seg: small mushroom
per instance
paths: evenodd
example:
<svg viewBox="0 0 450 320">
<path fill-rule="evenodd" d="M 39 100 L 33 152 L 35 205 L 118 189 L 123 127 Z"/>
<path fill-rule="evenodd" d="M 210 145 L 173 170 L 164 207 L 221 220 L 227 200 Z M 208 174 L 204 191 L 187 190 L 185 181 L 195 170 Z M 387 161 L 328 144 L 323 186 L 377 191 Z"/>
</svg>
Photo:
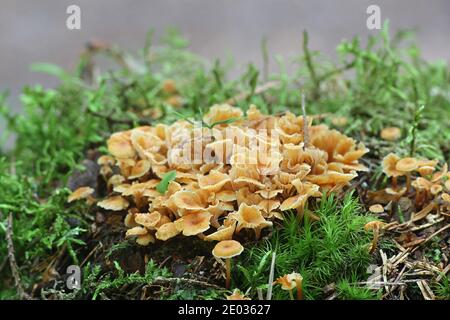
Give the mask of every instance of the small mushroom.
<svg viewBox="0 0 450 320">
<path fill-rule="evenodd" d="M 155 235 L 156 235 L 156 238 L 163 241 L 167 241 L 169 239 L 174 237 L 180 233 L 180 231 L 176 228 L 174 223 L 172 222 L 168 222 L 159 227 Z"/>
<path fill-rule="evenodd" d="M 89 187 L 80 187 L 71 193 L 68 198 L 67 202 L 70 203 L 77 200 L 83 199 L 87 199 L 88 204 L 89 203 L 91 203 L 95 202 L 95 200 L 92 196 L 93 192 L 94 194 L 94 189 Z"/>
<path fill-rule="evenodd" d="M 245 296 L 245 294 L 241 293 L 242 292 L 238 289 L 234 289 L 232 294 L 226 297 L 227 300 L 251 300 L 250 298 Z"/>
<path fill-rule="evenodd" d="M 292 301 L 294 299 L 293 296 L 293 289 L 296 288 L 297 290 L 297 300 L 302 300 L 303 298 L 302 284 L 303 278 L 299 273 L 292 272 L 292 273 L 284 275 L 284 276 L 278 278 L 275 282 L 276 283 L 281 285 L 282 290 L 290 291 L 289 292 Z"/>
<path fill-rule="evenodd" d="M 396 127 L 387 127 L 381 130 L 380 137 L 384 140 L 390 141 L 394 141 L 398 140 L 401 136 L 401 132 L 400 128 Z"/>
<path fill-rule="evenodd" d="M 396 164 L 396 170 L 403 172 L 405 172 L 407 181 L 406 182 L 406 193 L 408 193 L 410 189 L 411 185 L 411 172 L 417 169 L 418 167 L 418 161 L 414 158 L 409 157 L 399 160 Z"/>
<path fill-rule="evenodd" d="M 383 213 L 384 211 L 384 209 L 382 205 L 380 204 L 375 204 L 369 207 L 369 211 L 373 213 Z"/>
<path fill-rule="evenodd" d="M 374 234 L 374 239 L 373 237 L 372 243 L 370 248 L 369 253 L 373 253 L 377 246 L 378 242 L 380 229 L 385 225 L 385 223 L 381 221 L 378 221 L 374 220 L 376 221 L 371 221 L 367 223 L 366 224 L 364 227 L 365 231 L 369 231 L 372 230 Z"/>
<path fill-rule="evenodd" d="M 121 196 L 114 196 L 106 199 L 97 203 L 97 206 L 107 210 L 117 211 L 121 211 L 127 208 L 128 208 L 129 204 L 128 200 Z"/>
<path fill-rule="evenodd" d="M 243 202 L 240 206 L 238 211 L 229 215 L 233 219 L 237 220 L 237 226 L 236 231 L 239 232 L 243 228 L 247 228 L 254 229 L 255 233 L 256 239 L 259 239 L 261 230 L 266 227 L 272 226 L 272 222 L 265 220 L 262 214 L 259 206 L 249 206 Z"/>
<path fill-rule="evenodd" d="M 382 163 L 383 171 L 387 176 L 392 178 L 392 188 L 395 189 L 397 188 L 397 177 L 399 176 L 403 176 L 404 172 L 396 169 L 396 164 L 399 162 L 400 158 L 396 155 L 392 153 L 391 153 L 384 157 Z"/>
<path fill-rule="evenodd" d="M 197 212 L 191 213 L 184 215 L 180 218 L 174 222 L 175 226 L 178 231 L 182 232 L 184 236 L 188 236 L 197 235 L 202 233 L 210 228 L 210 220 L 212 216 L 207 210 L 202 212 Z"/>
<path fill-rule="evenodd" d="M 233 240 L 223 240 L 216 244 L 216 245 L 212 251 L 212 253 L 216 258 L 220 258 L 225 259 L 226 267 L 226 287 L 228 290 L 230 286 L 231 276 L 231 258 L 240 255 L 245 248 L 237 241 Z"/>
</svg>

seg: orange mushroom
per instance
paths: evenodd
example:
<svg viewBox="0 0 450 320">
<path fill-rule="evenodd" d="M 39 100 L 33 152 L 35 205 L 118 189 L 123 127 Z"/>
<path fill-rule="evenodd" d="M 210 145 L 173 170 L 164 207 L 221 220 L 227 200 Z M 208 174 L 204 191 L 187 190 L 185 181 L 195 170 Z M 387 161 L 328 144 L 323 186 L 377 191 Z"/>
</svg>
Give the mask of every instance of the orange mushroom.
<svg viewBox="0 0 450 320">
<path fill-rule="evenodd" d="M 231 258 L 240 255 L 244 249 L 242 245 L 238 241 L 232 240 L 224 240 L 217 243 L 212 252 L 212 253 L 216 258 L 220 258 L 225 259 L 226 265 L 226 286 L 227 290 L 230 286 L 231 276 Z"/>
</svg>

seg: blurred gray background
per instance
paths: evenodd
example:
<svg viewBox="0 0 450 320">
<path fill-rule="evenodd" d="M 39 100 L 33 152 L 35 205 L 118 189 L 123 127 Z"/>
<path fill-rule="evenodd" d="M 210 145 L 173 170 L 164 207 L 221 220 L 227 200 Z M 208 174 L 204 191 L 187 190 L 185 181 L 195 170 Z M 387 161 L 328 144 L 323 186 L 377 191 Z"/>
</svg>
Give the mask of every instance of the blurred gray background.
<svg viewBox="0 0 450 320">
<path fill-rule="evenodd" d="M 0 91 L 9 90 L 10 94 L 9 102 L 14 111 L 21 110 L 18 98 L 22 86 L 40 83 L 46 86 L 55 86 L 56 80 L 50 76 L 29 72 L 29 64 L 36 62 L 51 62 L 68 69 L 73 67 L 81 50 L 88 40 L 97 39 L 133 50 L 143 47 L 146 32 L 151 28 L 155 29 L 157 39 L 169 26 L 177 27 L 189 40 L 192 51 L 210 59 L 232 55 L 237 65 L 244 65 L 251 61 L 261 66 L 262 62 L 260 46 L 262 37 L 267 36 L 271 58 L 276 53 L 288 57 L 298 53 L 301 47 L 302 32 L 305 28 L 310 33 L 310 47 L 333 55 L 336 45 L 344 38 L 348 39 L 356 35 L 364 36 L 377 31 L 369 31 L 366 26 L 366 9 L 370 4 L 380 5 L 382 21 L 389 18 L 392 32 L 404 28 L 416 30 L 418 42 L 425 57 L 430 60 L 441 59 L 450 60 L 450 1 L 446 0 L 244 0 L 35 0 L 0 0 Z M 67 30 L 66 25 L 66 8 L 73 3 L 81 7 L 81 30 Z"/>
</svg>

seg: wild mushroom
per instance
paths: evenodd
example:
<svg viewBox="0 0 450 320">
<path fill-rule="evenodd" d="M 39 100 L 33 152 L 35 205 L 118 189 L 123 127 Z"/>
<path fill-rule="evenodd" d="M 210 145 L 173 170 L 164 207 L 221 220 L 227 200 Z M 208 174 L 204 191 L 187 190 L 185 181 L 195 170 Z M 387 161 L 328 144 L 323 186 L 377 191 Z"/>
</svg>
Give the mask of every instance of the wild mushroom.
<svg viewBox="0 0 450 320">
<path fill-rule="evenodd" d="M 291 300 L 294 300 L 293 293 L 293 289 L 296 288 L 297 290 L 297 300 L 302 300 L 303 296 L 302 285 L 303 277 L 298 273 L 293 272 L 289 274 L 285 274 L 284 276 L 278 278 L 275 282 L 276 283 L 281 285 L 282 290 L 290 291 L 289 292 L 289 293 Z"/>
<path fill-rule="evenodd" d="M 380 229 L 385 225 L 385 223 L 381 221 L 378 221 L 374 220 L 376 221 L 371 221 L 367 223 L 366 223 L 364 227 L 365 231 L 369 231 L 372 230 L 374 235 L 369 252 L 369 253 L 373 253 L 377 246 L 378 242 Z"/>
<path fill-rule="evenodd" d="M 184 215 L 180 218 L 175 221 L 174 224 L 178 231 L 182 232 L 184 236 L 188 236 L 197 235 L 202 233 L 210 228 L 210 220 L 212 216 L 208 211 L 204 211 L 200 212 L 195 212 Z"/>
<path fill-rule="evenodd" d="M 396 127 L 387 127 L 381 130 L 380 137 L 384 140 L 390 141 L 394 141 L 398 140 L 401 136 L 401 132 L 400 128 Z"/>
<path fill-rule="evenodd" d="M 130 174 L 128 177 L 128 179 L 136 179 L 141 177 L 148 173 L 151 167 L 151 165 L 150 161 L 146 160 L 139 160 L 133 167 L 131 170 Z"/>
<path fill-rule="evenodd" d="M 231 258 L 240 255 L 245 248 L 237 241 L 233 240 L 224 240 L 219 242 L 218 242 L 212 251 L 212 253 L 216 258 L 220 258 L 225 259 L 226 267 L 226 287 L 228 290 L 230 286 L 231 276 Z"/>
<path fill-rule="evenodd" d="M 167 241 L 169 239 L 174 237 L 180 233 L 180 231 L 176 228 L 174 223 L 173 222 L 169 222 L 164 224 L 158 228 L 156 234 L 156 238 L 163 241 Z"/>
<path fill-rule="evenodd" d="M 121 196 L 114 196 L 106 199 L 97 203 L 97 206 L 107 210 L 117 211 L 121 211 L 127 208 L 128 208 L 129 204 L 128 200 Z"/>
<path fill-rule="evenodd" d="M 256 239 L 259 239 L 261 230 L 266 227 L 272 226 L 272 222 L 265 219 L 262 214 L 260 210 L 259 206 L 249 206 L 243 202 L 240 206 L 238 211 L 229 215 L 230 218 L 237 221 L 237 226 L 236 231 L 239 232 L 243 228 L 249 228 L 254 229 L 255 233 Z"/>
<path fill-rule="evenodd" d="M 74 191 L 70 194 L 67 200 L 68 203 L 70 203 L 77 200 L 83 199 L 87 199 L 88 204 L 95 202 L 95 200 L 92 196 L 93 192 L 94 194 L 94 189 L 89 187 L 80 187 Z"/>
<path fill-rule="evenodd" d="M 384 209 L 382 205 L 378 204 L 375 204 L 369 207 L 369 211 L 373 213 L 383 213 L 384 211 Z"/>
<path fill-rule="evenodd" d="M 397 188 L 397 177 L 399 176 L 403 176 L 404 172 L 396 169 L 396 165 L 400 159 L 401 158 L 396 155 L 392 153 L 391 153 L 386 156 L 383 159 L 382 163 L 383 171 L 386 175 L 387 176 L 392 178 L 392 188 L 395 189 Z"/>
<path fill-rule="evenodd" d="M 238 289 L 234 289 L 232 294 L 226 297 L 227 300 L 251 300 L 250 298 L 245 296 L 245 294 L 241 293 L 242 292 Z"/>
<path fill-rule="evenodd" d="M 418 167 L 418 161 L 414 158 L 409 157 L 399 160 L 396 164 L 396 170 L 403 172 L 406 174 L 406 180 L 407 178 L 406 185 L 406 192 L 407 194 L 410 190 L 411 184 L 411 172 L 417 169 Z"/>
<path fill-rule="evenodd" d="M 207 241 L 216 241 L 231 240 L 235 230 L 236 226 L 236 222 L 234 220 L 229 226 L 225 226 L 225 225 L 218 228 L 217 231 L 206 236 L 205 236 L 204 240 Z"/>
</svg>

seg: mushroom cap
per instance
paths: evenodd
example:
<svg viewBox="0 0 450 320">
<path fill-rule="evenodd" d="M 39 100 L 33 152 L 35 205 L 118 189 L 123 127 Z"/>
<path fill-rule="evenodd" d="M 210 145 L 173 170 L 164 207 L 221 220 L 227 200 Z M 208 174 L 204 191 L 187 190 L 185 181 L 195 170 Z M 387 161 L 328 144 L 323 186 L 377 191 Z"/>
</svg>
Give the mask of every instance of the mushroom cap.
<svg viewBox="0 0 450 320">
<path fill-rule="evenodd" d="M 70 203 L 77 200 L 86 198 L 93 194 L 95 190 L 93 188 L 89 187 L 80 187 L 71 193 L 68 198 L 67 202 Z"/>
<path fill-rule="evenodd" d="M 132 145 L 130 138 L 126 134 L 125 132 L 120 132 L 112 134 L 107 142 L 108 150 L 114 157 L 122 159 L 132 158 L 135 156 L 136 152 Z"/>
<path fill-rule="evenodd" d="M 157 224 L 158 224 L 161 219 L 161 214 L 157 211 L 155 211 L 151 213 L 139 213 L 135 214 L 134 218 L 135 222 L 147 228 L 151 229 L 155 229 Z"/>
<path fill-rule="evenodd" d="M 276 279 L 275 283 L 280 284 L 283 291 L 284 290 L 292 290 L 296 287 L 296 283 L 295 280 L 291 279 L 288 274 L 285 275 Z"/>
<path fill-rule="evenodd" d="M 387 127 L 381 130 L 380 137 L 384 140 L 390 141 L 394 141 L 398 140 L 401 136 L 401 132 L 400 128 L 396 127 Z"/>
<path fill-rule="evenodd" d="M 442 186 L 438 184 L 435 184 L 431 186 L 430 191 L 432 195 L 437 195 L 439 193 L 443 190 L 443 187 Z"/>
<path fill-rule="evenodd" d="M 219 191 L 226 183 L 231 181 L 230 177 L 228 175 L 216 170 L 211 170 L 209 174 L 205 176 L 201 175 L 198 175 L 198 184 L 200 188 L 206 190 L 210 191 L 215 192 Z"/>
<path fill-rule="evenodd" d="M 384 209 L 382 205 L 380 204 L 374 204 L 369 207 L 369 211 L 373 213 L 380 213 L 384 212 Z"/>
<path fill-rule="evenodd" d="M 146 246 L 150 244 L 155 242 L 155 239 L 152 234 L 148 233 L 144 235 L 142 235 L 137 237 L 136 242 L 138 244 L 142 246 Z"/>
<path fill-rule="evenodd" d="M 449 203 L 450 205 L 450 194 L 445 193 L 444 192 L 441 196 L 444 202 Z"/>
<path fill-rule="evenodd" d="M 396 164 L 400 159 L 401 158 L 396 155 L 392 153 L 389 154 L 383 158 L 382 164 L 383 168 L 383 172 L 389 177 L 395 177 L 404 175 L 404 172 L 396 169 Z"/>
<path fill-rule="evenodd" d="M 97 164 L 101 166 L 111 166 L 115 164 L 115 160 L 112 156 L 106 155 L 101 155 L 97 160 Z"/>
<path fill-rule="evenodd" d="M 375 221 L 371 221 L 367 223 L 366 223 L 364 227 L 365 231 L 373 230 L 382 228 L 386 223 L 385 223 L 381 221 L 373 220 Z"/>
<path fill-rule="evenodd" d="M 229 226 L 224 226 L 220 227 L 217 231 L 209 235 L 205 236 L 204 240 L 207 241 L 216 241 L 231 240 L 234 233 L 236 227 L 236 223 L 232 222 Z"/>
<path fill-rule="evenodd" d="M 146 228 L 141 226 L 138 226 L 131 228 L 126 231 L 126 237 L 135 236 L 139 236 L 146 235 L 148 232 Z"/>
<path fill-rule="evenodd" d="M 204 202 L 199 195 L 199 194 L 191 190 L 180 190 L 172 195 L 170 198 L 178 208 L 182 209 L 193 210 L 201 210 L 205 208 L 206 206 Z"/>
<path fill-rule="evenodd" d="M 157 239 L 165 241 L 169 239 L 174 237 L 180 233 L 180 231 L 176 228 L 174 223 L 172 222 L 168 222 L 159 227 L 155 235 Z"/>
<path fill-rule="evenodd" d="M 419 168 L 417 170 L 421 176 L 424 176 L 429 175 L 433 173 L 435 169 L 433 166 L 419 166 Z"/>
<path fill-rule="evenodd" d="M 400 160 L 396 163 L 396 170 L 398 170 L 404 172 L 410 172 L 416 170 L 418 167 L 418 162 L 415 158 L 407 157 Z"/>
<path fill-rule="evenodd" d="M 150 170 L 151 166 L 151 165 L 150 161 L 146 160 L 139 160 L 133 167 L 131 170 L 131 172 L 128 178 L 130 179 L 134 179 L 139 178 L 145 175 Z"/>
<path fill-rule="evenodd" d="M 128 208 L 129 204 L 128 200 L 121 196 L 114 196 L 103 200 L 97 203 L 97 206 L 107 210 L 117 211 L 121 211 L 127 208 Z"/>
<path fill-rule="evenodd" d="M 229 300 L 251 300 L 251 299 L 247 297 L 238 289 L 234 289 L 232 294 L 226 297 L 228 301 Z"/>
<path fill-rule="evenodd" d="M 272 222 L 265 219 L 261 212 L 259 206 L 255 205 L 250 206 L 244 203 L 242 203 L 239 207 L 238 211 L 229 215 L 231 218 L 236 220 L 238 224 L 237 230 L 239 231 L 242 228 L 252 228 L 254 229 L 259 228 L 263 228 L 268 226 L 272 226 Z"/>
<path fill-rule="evenodd" d="M 221 258 L 225 259 L 240 255 L 244 249 L 244 248 L 238 241 L 232 240 L 224 240 L 217 243 L 212 251 L 212 254 L 217 258 Z"/>
<path fill-rule="evenodd" d="M 285 274 L 284 276 L 278 278 L 275 282 L 276 283 L 280 284 L 282 289 L 285 290 L 291 290 L 295 288 L 297 284 L 297 280 L 298 281 L 302 282 L 303 278 L 300 273 L 293 272 L 289 274 Z"/>
<path fill-rule="evenodd" d="M 444 184 L 447 190 L 450 191 L 450 180 L 449 178 L 446 182 L 445 180 L 445 184 Z"/>
<path fill-rule="evenodd" d="M 209 229 L 210 227 L 210 221 L 212 214 L 207 211 L 202 211 L 200 212 L 196 212 L 183 215 L 182 217 L 174 222 L 175 226 L 178 231 L 182 232 L 184 236 L 190 236 L 199 234 Z"/>
</svg>

